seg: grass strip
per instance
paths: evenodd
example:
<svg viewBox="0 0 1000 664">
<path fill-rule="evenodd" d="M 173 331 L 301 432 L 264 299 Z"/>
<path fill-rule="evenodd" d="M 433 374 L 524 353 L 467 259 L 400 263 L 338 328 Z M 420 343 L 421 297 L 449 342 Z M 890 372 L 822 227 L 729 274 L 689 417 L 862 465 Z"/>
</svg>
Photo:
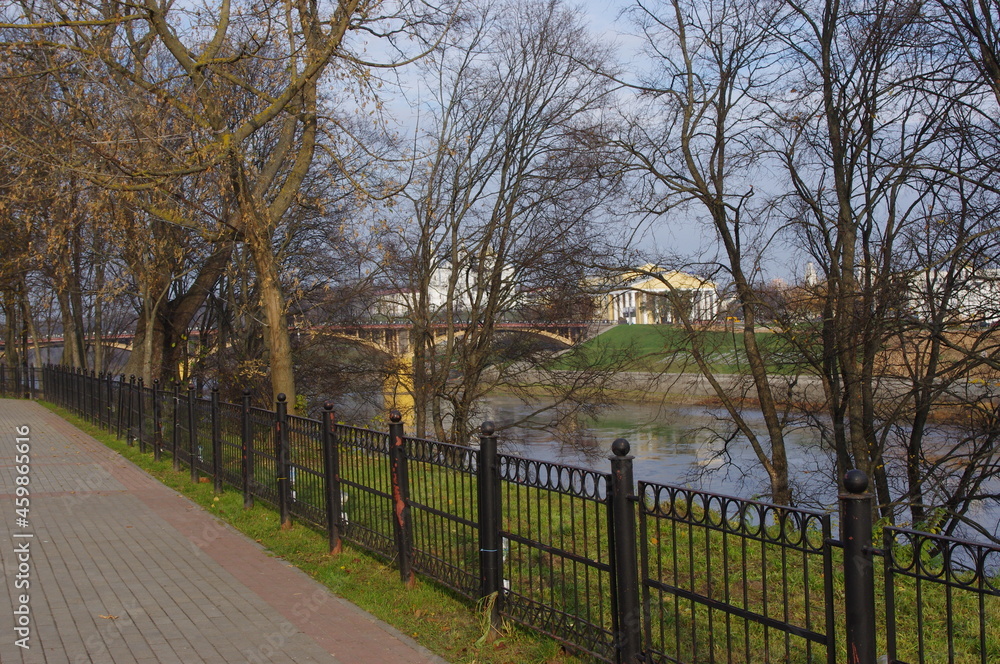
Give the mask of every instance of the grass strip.
<svg viewBox="0 0 1000 664">
<path fill-rule="evenodd" d="M 346 541 L 341 555 L 330 556 L 325 533 L 298 522 L 291 530 L 280 531 L 278 511 L 260 501 L 250 510 L 243 509 L 242 493 L 230 488 L 221 494 L 214 494 L 211 483 L 191 483 L 188 469 L 174 472 L 168 454 L 159 462 L 154 461 L 150 452 L 143 453 L 102 429 L 51 403 L 39 403 L 130 461 L 162 483 L 188 498 L 266 548 L 269 554 L 296 566 L 333 592 L 396 628 L 448 661 L 463 664 L 494 664 L 519 663 L 572 664 L 587 661 L 570 655 L 555 641 L 516 626 L 507 627 L 499 637 L 488 641 L 482 611 L 468 605 L 467 601 L 427 580 L 419 578 L 415 587 L 409 590 L 399 581 L 398 570 Z"/>
</svg>

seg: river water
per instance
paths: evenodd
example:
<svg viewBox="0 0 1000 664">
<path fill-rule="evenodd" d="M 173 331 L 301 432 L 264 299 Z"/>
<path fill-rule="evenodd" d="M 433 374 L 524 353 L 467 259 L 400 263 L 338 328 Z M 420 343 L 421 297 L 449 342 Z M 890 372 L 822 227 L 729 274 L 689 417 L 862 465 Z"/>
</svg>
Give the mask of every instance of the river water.
<svg viewBox="0 0 1000 664">
<path fill-rule="evenodd" d="M 732 424 L 724 409 L 702 406 L 650 403 L 622 403 L 593 417 L 579 416 L 553 428 L 559 413 L 538 415 L 521 426 L 506 426 L 526 418 L 534 410 L 514 397 L 492 396 L 484 401 L 484 419 L 492 419 L 500 429 L 500 451 L 525 457 L 609 472 L 611 443 L 618 438 L 628 439 L 633 457 L 635 479 L 766 501 L 769 486 L 767 478 L 747 439 L 741 435 L 733 435 Z M 786 444 L 793 494 L 798 505 L 835 512 L 837 503 L 834 459 L 830 451 L 822 446 L 817 430 L 806 425 L 786 430 Z M 1000 532 L 1000 506 L 977 504 L 967 515 L 996 536 Z M 766 442 L 765 426 L 760 410 L 743 412 L 752 429 Z M 935 436 L 946 437 L 946 428 L 933 429 L 926 444 L 933 445 Z M 982 534 L 963 529 L 957 535 L 982 541 Z M 993 480 L 983 490 L 1000 492 L 1000 482 Z"/>
<path fill-rule="evenodd" d="M 723 409 L 700 406 L 646 403 L 624 403 L 605 410 L 595 417 L 579 416 L 553 426 L 560 419 L 558 411 L 531 417 L 523 425 L 507 426 L 527 418 L 534 409 L 514 397 L 492 396 L 485 399 L 483 419 L 492 419 L 500 430 L 500 451 L 525 457 L 605 471 L 610 470 L 611 443 L 619 437 L 630 442 L 636 479 L 746 497 L 757 497 L 768 491 L 767 479 L 747 439 L 735 434 L 727 444 L 723 440 L 732 434 L 732 426 Z M 835 499 L 832 459 L 820 447 L 819 437 L 815 430 L 802 427 L 792 430 L 787 438 L 789 461 L 798 488 L 813 495 L 817 504 L 833 506 Z M 753 430 L 764 432 L 765 426 L 759 410 L 746 414 Z"/>
</svg>

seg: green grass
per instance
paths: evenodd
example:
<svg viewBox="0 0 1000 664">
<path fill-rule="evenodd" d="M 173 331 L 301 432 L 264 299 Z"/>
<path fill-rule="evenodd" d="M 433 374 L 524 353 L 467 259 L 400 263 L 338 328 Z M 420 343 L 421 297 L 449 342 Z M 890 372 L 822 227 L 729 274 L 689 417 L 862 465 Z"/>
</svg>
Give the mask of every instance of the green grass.
<svg viewBox="0 0 1000 664">
<path fill-rule="evenodd" d="M 167 449 L 161 462 L 153 462 L 151 452 L 143 453 L 62 408 L 43 402 L 46 407 L 120 454 L 169 487 L 176 490 L 249 537 L 262 544 L 270 553 L 301 569 L 335 593 L 383 620 L 450 662 L 474 664 L 538 663 L 567 664 L 585 661 L 568 654 L 555 641 L 516 627 L 509 628 L 497 639 L 485 643 L 482 614 L 466 600 L 419 577 L 415 586 L 408 589 L 400 583 L 398 571 L 381 560 L 345 542 L 342 553 L 335 556 L 328 554 L 326 534 L 298 522 L 291 530 L 280 530 L 278 512 L 259 501 L 250 511 L 243 508 L 242 494 L 232 488 L 216 496 L 210 483 L 192 483 L 187 468 L 174 473 Z"/>
<path fill-rule="evenodd" d="M 559 370 L 598 369 L 678 373 L 699 371 L 691 351 L 697 344 L 713 371 L 724 374 L 744 372 L 747 368 L 741 333 L 717 330 L 705 330 L 689 336 L 681 327 L 670 325 L 619 325 L 560 356 L 552 367 Z M 758 343 L 766 354 L 770 373 L 789 373 L 795 368 L 789 360 L 792 355 L 784 351 L 785 344 L 779 335 L 762 332 L 756 335 Z"/>
</svg>

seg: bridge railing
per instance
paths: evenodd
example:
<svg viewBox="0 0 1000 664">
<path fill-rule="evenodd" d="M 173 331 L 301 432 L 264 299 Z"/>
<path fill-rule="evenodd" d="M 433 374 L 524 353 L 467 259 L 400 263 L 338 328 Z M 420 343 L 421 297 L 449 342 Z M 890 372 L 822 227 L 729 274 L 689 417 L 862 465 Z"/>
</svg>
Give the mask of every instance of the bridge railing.
<svg viewBox="0 0 1000 664">
<path fill-rule="evenodd" d="M 211 476 L 219 492 L 227 485 L 242 491 L 247 507 L 259 498 L 277 507 L 285 524 L 295 517 L 326 532 L 331 553 L 340 552 L 342 539 L 392 561 L 407 584 L 419 573 L 483 604 L 494 627 L 508 619 L 553 636 L 570 648 L 606 662 L 876 662 L 886 652 L 889 661 L 989 662 L 1000 652 L 1000 548 L 911 531 L 886 529 L 884 549 L 873 547 L 872 502 L 864 477 L 851 470 L 839 506 L 844 518 L 844 540 L 832 538 L 830 514 L 635 480 L 627 441 L 614 442 L 607 473 L 499 453 L 493 423 L 484 423 L 477 446 L 464 447 L 407 436 L 398 413 L 392 413 L 388 432 L 339 424 L 329 403 L 319 420 L 288 415 L 281 400 L 273 410 L 252 407 L 247 393 L 239 405 L 177 387 L 145 386 L 134 380 L 48 367 L 36 377 L 0 372 L 0 390 L 43 390 L 45 398 L 96 422 L 123 439 L 188 467 L 193 482 Z"/>
</svg>

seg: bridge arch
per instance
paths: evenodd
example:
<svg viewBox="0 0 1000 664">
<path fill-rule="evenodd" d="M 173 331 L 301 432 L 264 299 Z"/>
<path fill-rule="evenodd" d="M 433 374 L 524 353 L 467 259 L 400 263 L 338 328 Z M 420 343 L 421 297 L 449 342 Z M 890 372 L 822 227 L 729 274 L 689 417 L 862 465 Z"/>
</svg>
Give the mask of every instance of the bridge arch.
<svg viewBox="0 0 1000 664">
<path fill-rule="evenodd" d="M 500 334 L 520 334 L 546 338 L 557 342 L 567 348 L 572 347 L 577 342 L 573 338 L 547 330 L 527 327 L 511 327 L 509 328 L 500 328 L 496 331 Z M 433 340 L 434 345 L 438 345 L 448 338 L 448 332 L 443 331 L 434 333 Z M 467 331 L 464 329 L 457 329 L 453 332 L 456 338 L 464 337 Z M 412 357 L 412 348 L 408 353 Z"/>
</svg>

